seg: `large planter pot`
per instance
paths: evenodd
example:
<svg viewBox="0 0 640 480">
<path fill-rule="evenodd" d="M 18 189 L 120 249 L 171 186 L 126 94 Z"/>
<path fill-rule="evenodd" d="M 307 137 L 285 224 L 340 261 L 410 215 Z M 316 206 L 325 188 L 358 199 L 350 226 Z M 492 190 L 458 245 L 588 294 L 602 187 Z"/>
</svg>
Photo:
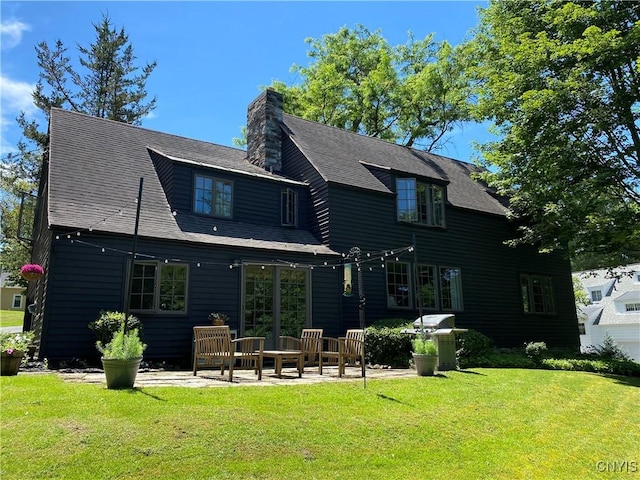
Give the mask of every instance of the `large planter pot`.
<svg viewBox="0 0 640 480">
<path fill-rule="evenodd" d="M 108 389 L 133 388 L 142 357 L 131 359 L 121 360 L 123 359 L 107 359 L 103 357 L 101 360 L 105 374 Z"/>
<path fill-rule="evenodd" d="M 438 355 L 433 355 L 419 354 L 413 353 L 413 357 L 417 373 L 420 376 L 433 376 L 438 362 Z"/>
<path fill-rule="evenodd" d="M 19 369 L 24 353 L 15 351 L 11 354 L 4 352 L 2 352 L 0 360 L 0 376 L 13 376 L 18 374 Z"/>
</svg>

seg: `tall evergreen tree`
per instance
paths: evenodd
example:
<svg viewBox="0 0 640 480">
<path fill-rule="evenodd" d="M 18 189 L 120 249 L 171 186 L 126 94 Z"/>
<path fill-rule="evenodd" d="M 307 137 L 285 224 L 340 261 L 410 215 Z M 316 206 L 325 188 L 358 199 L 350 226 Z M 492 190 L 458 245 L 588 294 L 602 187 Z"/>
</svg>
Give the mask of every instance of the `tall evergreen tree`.
<svg viewBox="0 0 640 480">
<path fill-rule="evenodd" d="M 138 68 L 134 63 L 136 58 L 124 28 L 117 31 L 112 25 L 108 16 L 104 15 L 101 23 L 93 25 L 96 33 L 96 42 L 86 47 L 79 46 L 78 66 L 73 65 L 61 40 L 57 40 L 53 49 L 44 41 L 35 47 L 39 69 L 39 79 L 33 93 L 34 104 L 41 110 L 48 123 L 51 107 L 57 107 L 122 122 L 139 125 L 142 121 L 155 107 L 155 96 L 147 102 L 146 82 L 156 65 L 155 61 Z M 33 199 L 37 193 L 42 163 L 48 144 L 48 135 L 46 131 L 41 131 L 37 121 L 30 119 L 22 111 L 17 121 L 23 132 L 23 139 L 17 144 L 18 152 L 3 157 L 0 175 L 0 186 L 4 192 L 0 199 L 0 214 L 2 218 L 2 270 L 16 272 L 20 266 L 30 260 L 30 237 L 33 218 L 34 201 L 23 202 L 22 198 Z M 21 222 L 19 222 L 21 204 L 23 206 Z"/>
</svg>

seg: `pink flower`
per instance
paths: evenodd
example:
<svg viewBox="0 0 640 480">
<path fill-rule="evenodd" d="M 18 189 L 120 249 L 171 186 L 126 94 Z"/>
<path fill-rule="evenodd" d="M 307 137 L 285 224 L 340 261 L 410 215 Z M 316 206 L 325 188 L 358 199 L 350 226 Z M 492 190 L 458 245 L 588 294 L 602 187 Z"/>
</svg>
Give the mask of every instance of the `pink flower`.
<svg viewBox="0 0 640 480">
<path fill-rule="evenodd" d="M 10 348 L 5 351 L 10 355 L 12 355 L 14 351 L 14 349 Z"/>
<path fill-rule="evenodd" d="M 44 270 L 43 269 L 40 265 L 36 264 L 26 264 L 21 267 L 20 272 L 23 273 L 36 273 L 40 275 L 44 274 Z"/>
</svg>

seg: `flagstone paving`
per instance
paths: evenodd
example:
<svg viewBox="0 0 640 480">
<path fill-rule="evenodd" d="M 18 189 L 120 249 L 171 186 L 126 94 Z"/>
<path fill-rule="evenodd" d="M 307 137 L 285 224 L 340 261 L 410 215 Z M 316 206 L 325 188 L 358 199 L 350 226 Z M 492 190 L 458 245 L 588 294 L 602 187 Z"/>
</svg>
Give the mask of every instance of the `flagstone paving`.
<svg viewBox="0 0 640 480">
<path fill-rule="evenodd" d="M 263 370 L 262 380 L 258 380 L 252 370 L 234 370 L 233 381 L 228 382 L 228 372 L 221 376 L 219 370 L 199 370 L 197 376 L 193 375 L 192 371 L 178 371 L 147 369 L 141 369 L 136 376 L 135 388 L 141 388 L 159 386 L 175 386 L 196 388 L 215 387 L 268 386 L 312 384 L 331 382 L 365 382 L 361 376 L 359 367 L 353 369 L 354 373 L 350 373 L 348 368 L 343 378 L 339 377 L 337 367 L 324 367 L 323 375 L 319 375 L 317 368 L 309 367 L 304 370 L 303 376 L 299 378 L 295 369 L 283 369 L 282 378 L 278 378 L 272 368 Z M 100 369 L 89 369 L 84 371 L 74 370 L 60 370 L 52 372 L 58 375 L 66 382 L 98 384 L 106 385 L 105 374 Z M 371 368 L 366 370 L 366 381 L 375 379 L 412 377 L 416 375 L 415 370 L 411 369 L 383 369 Z"/>
</svg>

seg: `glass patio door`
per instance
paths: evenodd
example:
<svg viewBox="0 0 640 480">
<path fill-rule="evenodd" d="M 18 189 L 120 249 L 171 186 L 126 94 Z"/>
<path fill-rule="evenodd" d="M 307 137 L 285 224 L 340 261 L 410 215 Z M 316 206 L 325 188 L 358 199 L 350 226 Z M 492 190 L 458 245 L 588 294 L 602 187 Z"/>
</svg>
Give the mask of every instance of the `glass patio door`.
<svg viewBox="0 0 640 480">
<path fill-rule="evenodd" d="M 281 335 L 299 336 L 303 327 L 308 324 L 309 300 L 309 270 L 305 269 L 284 267 L 252 265 L 245 265 L 244 272 L 243 310 L 244 314 L 243 336 L 265 336 L 265 349 L 272 349 L 277 347 L 277 339 Z"/>
</svg>

